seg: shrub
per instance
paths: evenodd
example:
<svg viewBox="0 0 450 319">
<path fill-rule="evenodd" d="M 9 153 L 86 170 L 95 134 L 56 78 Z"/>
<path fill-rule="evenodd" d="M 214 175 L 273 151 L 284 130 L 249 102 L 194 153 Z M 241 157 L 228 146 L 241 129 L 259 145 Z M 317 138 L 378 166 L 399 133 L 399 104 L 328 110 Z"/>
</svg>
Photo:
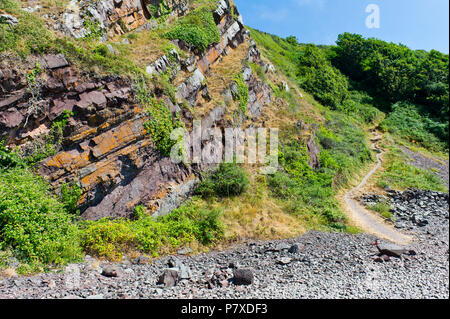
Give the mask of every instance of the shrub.
<svg viewBox="0 0 450 319">
<path fill-rule="evenodd" d="M 203 180 L 196 189 L 195 193 L 204 197 L 205 198 L 215 195 L 222 197 L 236 196 L 242 194 L 245 190 L 249 183 L 247 176 L 243 168 L 234 163 L 222 163 L 216 172 L 207 174 Z"/>
<path fill-rule="evenodd" d="M 199 206 L 198 201 L 194 198 L 189 201 L 179 208 L 167 215 L 155 218 L 144 213 L 145 209 L 141 206 L 137 209 L 136 220 L 132 221 L 123 219 L 113 220 L 104 219 L 99 221 L 85 223 L 83 235 L 83 246 L 89 253 L 113 260 L 120 260 L 126 251 L 137 250 L 156 256 L 164 252 L 170 252 L 184 245 L 194 242 L 198 242 L 204 245 L 212 244 L 223 237 L 224 227 L 220 219 L 221 211 L 206 209 Z"/>
<path fill-rule="evenodd" d="M 150 118 L 144 125 L 145 129 L 151 136 L 158 150 L 165 156 L 169 156 L 172 148 L 176 143 L 177 141 L 172 140 L 170 136 L 173 130 L 183 126 L 183 123 L 179 115 L 176 120 L 173 119 L 172 114 L 163 100 L 157 101 L 155 97 L 149 94 L 146 84 L 142 78 L 141 80 L 137 82 L 137 99 L 145 108 L 150 117 Z"/>
<path fill-rule="evenodd" d="M 416 142 L 423 146 L 432 150 L 439 151 L 448 149 L 448 123 L 441 123 L 430 118 L 422 112 L 424 107 L 406 102 L 399 102 L 392 106 L 392 111 L 389 115 L 379 126 L 385 131 L 388 131 L 405 139 Z"/>
<path fill-rule="evenodd" d="M 130 228 L 131 222 L 126 220 L 119 219 L 114 221 L 106 219 L 104 219 L 97 221 L 89 221 L 84 224 L 82 235 L 82 244 L 85 251 L 89 253 L 115 261 L 120 261 L 123 256 L 123 251 L 135 246 L 136 244 L 136 237 Z"/>
<path fill-rule="evenodd" d="M 24 161 L 21 158 L 19 154 L 15 151 L 5 147 L 5 143 L 4 141 L 0 141 L 0 173 L 3 169 L 7 169 L 13 167 L 24 167 L 25 165 Z"/>
<path fill-rule="evenodd" d="M 0 243 L 3 248 L 10 248 L 19 259 L 34 264 L 63 264 L 77 259 L 81 253 L 78 236 L 78 229 L 72 220 L 72 216 L 66 212 L 63 205 L 50 193 L 48 184 L 43 179 L 32 174 L 28 169 L 20 168 L 11 168 L 6 171 L 0 172 Z"/>
<path fill-rule="evenodd" d="M 82 190 L 79 185 L 75 183 L 71 186 L 67 185 L 69 184 L 64 183 L 61 188 L 61 200 L 64 205 L 64 208 L 70 213 L 76 213 L 77 211 L 77 204 L 82 194 Z"/>
<path fill-rule="evenodd" d="M 211 44 L 220 42 L 220 33 L 215 23 L 211 10 L 208 8 L 200 8 L 191 12 L 185 17 L 181 18 L 173 28 L 165 34 L 165 37 L 171 40 L 179 39 L 190 45 L 195 47 L 202 52 Z"/>
<path fill-rule="evenodd" d="M 300 78 L 300 82 L 304 89 L 313 94 L 316 99 L 325 105 L 335 109 L 339 108 L 347 97 L 349 93 L 348 90 L 348 80 L 339 70 L 333 67 L 322 50 L 313 45 L 309 45 L 300 52 L 298 59 L 298 75 Z"/>
<path fill-rule="evenodd" d="M 245 82 L 243 76 L 243 74 L 238 74 L 238 75 L 234 77 L 234 82 L 236 83 L 238 90 L 237 100 L 239 101 L 239 110 L 243 113 L 241 114 L 246 114 L 247 112 L 247 107 L 249 99 L 249 90 L 246 83 Z"/>
</svg>

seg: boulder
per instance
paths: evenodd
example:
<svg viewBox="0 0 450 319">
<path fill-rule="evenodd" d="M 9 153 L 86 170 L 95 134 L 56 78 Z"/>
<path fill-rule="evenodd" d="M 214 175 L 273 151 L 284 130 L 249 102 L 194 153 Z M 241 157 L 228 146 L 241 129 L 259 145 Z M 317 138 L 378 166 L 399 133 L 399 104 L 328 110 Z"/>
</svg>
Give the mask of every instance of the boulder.
<svg viewBox="0 0 450 319">
<path fill-rule="evenodd" d="M 0 113 L 0 124 L 2 124 L 7 128 L 13 128 L 18 126 L 24 120 L 24 116 L 18 111 L 14 108 L 10 108 L 5 111 Z"/>
<path fill-rule="evenodd" d="M 170 269 L 177 269 L 179 272 L 179 278 L 180 280 L 189 279 L 191 278 L 191 271 L 189 267 L 182 263 L 182 262 L 179 258 L 175 257 L 171 257 L 168 262 L 168 267 L 169 265 Z"/>
<path fill-rule="evenodd" d="M 120 270 L 116 267 L 111 265 L 107 265 L 109 266 L 105 266 L 102 270 L 102 272 L 101 274 L 106 277 L 119 277 L 120 273 Z"/>
<path fill-rule="evenodd" d="M 379 252 L 379 256 L 381 256 L 385 255 L 391 257 L 400 257 L 404 254 L 407 255 L 412 254 L 413 251 L 406 248 L 405 247 L 390 243 L 383 243 L 377 242 L 377 248 Z"/>
<path fill-rule="evenodd" d="M 180 277 L 179 276 L 179 270 L 175 268 L 171 268 L 169 269 L 165 269 L 162 274 L 158 277 L 157 285 L 163 285 L 166 287 L 172 287 L 176 286 L 179 281 Z"/>
<path fill-rule="evenodd" d="M 58 55 L 52 54 L 48 54 L 43 57 L 45 64 L 49 69 L 55 69 L 68 66 L 69 64 L 68 62 L 62 54 L 56 54 Z"/>
<path fill-rule="evenodd" d="M 254 280 L 254 270 L 251 268 L 239 268 L 233 270 L 233 283 L 236 285 L 249 285 L 253 284 Z"/>
<path fill-rule="evenodd" d="M 298 253 L 299 249 L 299 245 L 297 244 L 295 244 L 291 246 L 288 251 L 289 253 L 294 254 Z"/>
</svg>

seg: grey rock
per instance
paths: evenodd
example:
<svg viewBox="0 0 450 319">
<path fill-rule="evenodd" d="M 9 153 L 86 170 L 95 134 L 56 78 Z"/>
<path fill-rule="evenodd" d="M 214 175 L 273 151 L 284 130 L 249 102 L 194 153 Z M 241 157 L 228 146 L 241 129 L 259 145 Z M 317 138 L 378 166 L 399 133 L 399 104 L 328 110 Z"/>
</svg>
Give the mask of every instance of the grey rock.
<svg viewBox="0 0 450 319">
<path fill-rule="evenodd" d="M 292 258 L 287 257 L 283 257 L 277 260 L 278 265 L 279 264 L 282 265 L 286 265 L 290 264 L 293 260 Z"/>
<path fill-rule="evenodd" d="M 18 23 L 18 19 L 15 17 L 8 14 L 0 14 L 0 24 L 7 24 L 11 26 L 16 26 Z"/>
<path fill-rule="evenodd" d="M 233 270 L 233 283 L 236 285 L 249 285 L 253 284 L 254 280 L 254 270 L 251 268 L 239 268 Z"/>
<path fill-rule="evenodd" d="M 171 257 L 168 262 L 168 266 L 172 269 L 174 269 L 178 270 L 179 274 L 179 279 L 183 280 L 192 278 L 191 277 L 191 271 L 189 267 L 184 264 L 183 263 L 179 258 L 175 257 Z"/>
<path fill-rule="evenodd" d="M 165 269 L 161 275 L 159 277 L 157 283 L 159 285 L 163 285 L 167 288 L 176 286 L 180 278 L 179 277 L 179 270 L 175 268 L 171 268 L 169 269 Z"/>
<path fill-rule="evenodd" d="M 109 265 L 104 267 L 103 266 L 102 272 L 101 274 L 106 277 L 119 277 L 120 275 L 120 270 L 115 266 Z"/>
<path fill-rule="evenodd" d="M 289 253 L 294 254 L 298 253 L 299 249 L 299 245 L 297 244 L 295 244 L 291 246 L 288 251 Z"/>
</svg>

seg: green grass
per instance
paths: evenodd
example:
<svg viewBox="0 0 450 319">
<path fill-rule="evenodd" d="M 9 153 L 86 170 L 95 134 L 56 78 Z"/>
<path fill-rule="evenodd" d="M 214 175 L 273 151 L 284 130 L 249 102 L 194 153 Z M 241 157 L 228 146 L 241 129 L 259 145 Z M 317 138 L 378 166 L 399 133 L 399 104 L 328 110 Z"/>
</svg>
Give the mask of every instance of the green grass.
<svg viewBox="0 0 450 319">
<path fill-rule="evenodd" d="M 275 66 L 282 70 L 285 75 L 292 80 L 296 80 L 297 68 L 295 63 L 297 46 L 293 45 L 287 41 L 277 36 L 262 32 L 252 28 L 248 27 L 246 28 L 250 30 L 251 36 L 255 41 L 261 48 L 265 56 L 270 59 Z"/>
<path fill-rule="evenodd" d="M 391 210 L 391 208 L 389 204 L 384 202 L 380 202 L 368 207 L 372 210 L 379 213 L 381 216 L 387 219 L 393 220 L 393 215 L 390 210 Z"/>
<path fill-rule="evenodd" d="M 17 26 L 11 27 L 5 24 L 0 24 L 0 53 L 9 50 L 15 52 L 24 58 L 32 53 L 42 53 L 51 48 L 55 37 L 51 32 L 47 30 L 43 21 L 35 16 L 22 10 L 18 1 L 12 0 L 2 0 L 0 3 L 0 9 L 16 17 L 19 22 Z"/>
<path fill-rule="evenodd" d="M 443 192 L 447 191 L 446 188 L 438 177 L 432 172 L 426 171 L 413 166 L 406 163 L 406 155 L 399 149 L 394 146 L 391 146 L 385 156 L 386 167 L 380 176 L 377 182 L 377 186 L 384 187 L 389 186 L 394 189 L 403 190 L 410 188 L 426 190 L 442 191 Z"/>
</svg>

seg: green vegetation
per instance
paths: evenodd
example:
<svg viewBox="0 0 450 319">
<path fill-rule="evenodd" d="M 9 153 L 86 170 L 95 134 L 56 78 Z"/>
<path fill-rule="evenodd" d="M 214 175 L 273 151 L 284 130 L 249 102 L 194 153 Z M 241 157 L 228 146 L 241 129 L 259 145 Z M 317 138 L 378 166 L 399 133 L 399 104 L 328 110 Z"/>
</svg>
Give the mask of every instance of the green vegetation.
<svg viewBox="0 0 450 319">
<path fill-rule="evenodd" d="M 376 39 L 364 39 L 361 35 L 345 33 L 338 36 L 337 46 L 332 48 L 335 56 L 331 58 L 335 65 L 354 80 L 363 82 L 377 94 L 392 102 L 407 100 L 427 106 L 430 113 L 438 114 L 448 121 L 449 101 L 449 56 L 436 51 L 425 52 L 421 50 L 415 51 L 404 46 L 386 42 Z"/>
<path fill-rule="evenodd" d="M 391 212 L 391 208 L 389 204 L 385 202 L 379 202 L 375 204 L 371 206 L 370 205 L 370 209 L 376 212 L 377 212 L 383 217 L 387 219 L 393 220 L 393 215 Z"/>
<path fill-rule="evenodd" d="M 291 44 L 291 43 L 275 35 L 273 35 L 247 27 L 250 30 L 251 36 L 261 48 L 265 56 L 271 60 L 288 78 L 296 82 L 297 71 L 298 71 L 295 61 L 298 56 L 298 51 L 299 46 Z"/>
<path fill-rule="evenodd" d="M 81 255 L 81 249 L 78 238 L 78 228 L 73 222 L 72 216 L 65 211 L 64 207 L 50 191 L 48 184 L 40 177 L 35 176 L 32 172 L 25 168 L 16 167 L 0 171 L 0 246 L 2 250 L 9 249 L 22 261 L 27 263 L 35 268 L 50 264 L 60 265 L 78 259 Z"/>
<path fill-rule="evenodd" d="M 199 205 L 198 199 L 194 198 L 168 215 L 156 218 L 139 213 L 136 220 L 110 220 L 104 219 L 97 222 L 86 222 L 83 229 L 82 241 L 85 248 L 90 253 L 113 260 L 120 260 L 126 251 L 142 251 L 155 257 L 164 252 L 171 252 L 182 246 L 195 243 L 202 245 L 209 245 L 221 239 L 224 231 L 223 226 L 219 219 L 221 212 L 217 210 L 202 209 Z"/>
<path fill-rule="evenodd" d="M 405 102 L 399 102 L 392 106 L 392 111 L 386 119 L 380 123 L 380 127 L 384 130 L 404 139 L 421 145 L 424 147 L 433 151 L 440 151 L 445 149 L 449 145 L 444 142 L 448 136 L 448 124 L 443 123 L 439 120 L 435 120 L 429 117 L 423 106 L 418 105 Z"/>
<path fill-rule="evenodd" d="M 61 188 L 61 201 L 64 205 L 64 207 L 66 211 L 72 214 L 74 214 L 78 213 L 77 206 L 79 200 L 82 194 L 82 190 L 78 184 L 74 182 L 71 186 L 65 183 L 64 183 Z"/>
<path fill-rule="evenodd" d="M 353 80 L 358 82 L 365 87 L 368 92 L 381 98 L 393 105 L 392 110 L 394 114 L 384 123 L 386 128 L 400 133 L 403 137 L 407 136 L 418 141 L 426 147 L 437 148 L 438 143 L 440 148 L 448 150 L 449 126 L 449 56 L 433 50 L 426 52 L 421 50 L 415 51 L 404 46 L 375 39 L 365 39 L 360 35 L 345 33 L 338 37 L 337 46 L 331 49 L 330 58 L 335 66 L 336 66 Z M 412 125 L 407 132 L 405 128 L 408 123 Z M 405 120 L 404 126 L 400 123 Z"/>
<path fill-rule="evenodd" d="M 84 22 L 84 26 L 88 32 L 88 33 L 85 37 L 85 39 L 88 39 L 94 41 L 98 41 L 105 33 L 106 32 L 102 29 L 99 21 L 94 19 L 92 17 L 87 19 Z"/>
<path fill-rule="evenodd" d="M 249 184 L 248 178 L 244 169 L 237 164 L 233 163 L 221 163 L 217 171 L 209 173 L 204 176 L 202 182 L 198 186 L 196 190 L 196 194 L 206 198 L 214 196 L 223 197 L 237 196 L 243 193 Z"/>
<path fill-rule="evenodd" d="M 429 52 L 411 50 L 404 46 L 373 39 L 365 39 L 359 35 L 345 33 L 339 36 L 336 46 L 321 46 L 297 44 L 291 38 L 285 39 L 251 29 L 252 36 L 263 48 L 264 53 L 295 83 L 309 92 L 324 105 L 338 110 L 368 123 L 380 119 L 382 111 L 388 112 L 386 121 L 382 122 L 382 128 L 408 140 L 413 140 L 434 151 L 448 150 L 449 128 L 448 130 L 449 90 L 449 56 L 433 50 Z"/>
<path fill-rule="evenodd" d="M 179 19 L 174 27 L 165 34 L 165 37 L 171 40 L 178 39 L 183 41 L 188 44 L 193 46 L 202 52 L 211 44 L 220 42 L 220 34 L 213 17 L 212 12 L 209 8 L 203 7 L 190 12 L 186 17 Z"/>
<path fill-rule="evenodd" d="M 158 6 L 154 5 L 148 5 L 148 8 L 153 17 L 163 17 L 168 15 L 172 12 L 170 8 L 167 4 L 166 1 L 161 1 Z"/>
<path fill-rule="evenodd" d="M 181 127 L 184 125 L 179 116 L 175 120 L 173 117 L 165 102 L 162 100 L 157 101 L 157 99 L 149 93 L 148 88 L 144 80 L 142 79 L 137 82 L 137 98 L 139 102 L 146 110 L 150 117 L 150 118 L 144 125 L 145 129 L 151 136 L 156 145 L 157 149 L 165 156 L 169 156 L 172 148 L 177 142 L 171 139 L 171 134 L 174 129 Z"/>
<path fill-rule="evenodd" d="M 234 77 L 234 81 L 237 86 L 238 90 L 238 93 L 236 97 L 239 103 L 239 109 L 242 113 L 243 114 L 247 114 L 247 107 L 249 99 L 249 91 L 242 74 L 238 74 L 238 75 Z"/>
<path fill-rule="evenodd" d="M 86 25 L 91 32 L 87 38 L 78 40 L 58 37 L 47 29 L 43 20 L 36 16 L 21 9 L 21 4 L 16 0 L 2 0 L 0 3 L 0 9 L 17 18 L 19 22 L 17 26 L 11 26 L 4 24 L 0 24 L 0 53 L 7 51 L 12 52 L 25 59 L 29 54 L 62 53 L 72 62 L 77 63 L 89 69 L 96 67 L 103 71 L 114 74 L 129 75 L 145 75 L 145 70 L 140 69 L 131 61 L 127 57 L 111 54 L 103 44 L 98 45 L 96 40 L 103 34 L 103 32 L 96 21 L 87 20 Z"/>
<path fill-rule="evenodd" d="M 337 113 L 332 113 L 335 122 L 327 122 L 327 126 L 323 126 L 318 130 L 317 137 L 321 150 L 319 159 L 322 166 L 314 171 L 308 164 L 309 155 L 305 145 L 293 140 L 283 141 L 279 155 L 279 162 L 283 169 L 267 179 L 274 196 L 282 200 L 287 212 L 293 214 L 312 219 L 319 217 L 322 225 L 339 230 L 346 230 L 346 217 L 340 210 L 335 195 L 340 186 L 345 186 L 352 173 L 372 159 L 371 154 L 365 141 L 364 134 L 358 126 L 351 123 L 350 119 Z"/>
<path fill-rule="evenodd" d="M 440 191 L 445 192 L 446 188 L 438 177 L 432 172 L 426 171 L 407 164 L 406 161 L 405 154 L 399 149 L 393 146 L 391 146 L 388 153 L 383 157 L 387 163 L 387 167 L 382 173 L 377 183 L 381 187 L 391 186 L 394 189 L 404 190 L 409 188 Z"/>
<path fill-rule="evenodd" d="M 155 143 L 158 150 L 165 156 L 169 156 L 172 148 L 175 145 L 176 141 L 171 140 L 170 136 L 172 131 L 176 128 L 174 125 L 171 112 L 167 107 L 163 100 L 157 102 L 154 97 L 147 105 L 146 109 L 151 119 L 144 124 L 145 128 L 152 138 Z"/>
<path fill-rule="evenodd" d="M 309 92 L 313 94 L 316 99 L 324 105 L 336 109 L 341 105 L 342 105 L 348 94 L 348 81 L 340 72 L 331 65 L 323 51 L 314 45 L 308 45 L 299 52 L 299 56 L 297 60 L 298 68 L 298 76 L 300 79 L 299 85 Z"/>
<path fill-rule="evenodd" d="M 5 141 L 0 141 L 0 172 L 3 170 L 10 168 L 17 167 L 24 167 L 26 164 L 17 152 L 14 150 L 7 149 L 5 146 Z"/>
<path fill-rule="evenodd" d="M 17 26 L 11 27 L 5 24 L 0 24 L 0 52 L 10 50 L 18 53 L 20 56 L 25 57 L 32 53 L 42 53 L 51 48 L 54 37 L 52 33 L 46 29 L 42 20 L 32 14 L 29 13 L 22 10 L 20 4 L 14 0 L 2 0 L 0 3 L 0 9 L 16 17 L 19 22 Z"/>
</svg>

